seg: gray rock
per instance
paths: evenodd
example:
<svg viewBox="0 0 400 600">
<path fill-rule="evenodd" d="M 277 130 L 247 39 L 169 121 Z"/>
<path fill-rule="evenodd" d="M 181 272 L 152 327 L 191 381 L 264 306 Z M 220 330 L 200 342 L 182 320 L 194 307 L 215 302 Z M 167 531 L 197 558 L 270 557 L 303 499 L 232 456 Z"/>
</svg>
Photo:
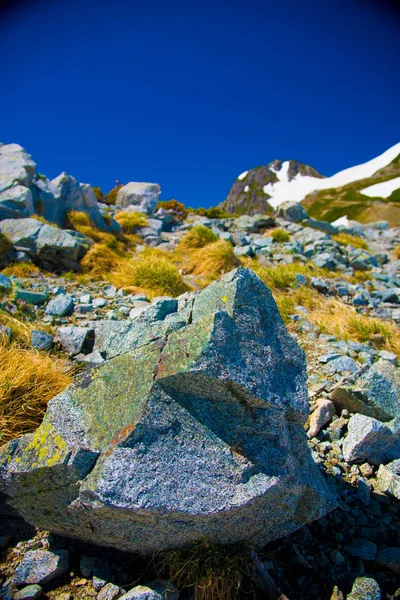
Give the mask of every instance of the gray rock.
<svg viewBox="0 0 400 600">
<path fill-rule="evenodd" d="M 122 187 L 118 192 L 117 197 L 116 204 L 122 208 L 131 207 L 140 212 L 146 213 L 150 216 L 153 215 L 158 202 L 161 189 L 158 184 L 138 182 L 130 182 Z"/>
<path fill-rule="evenodd" d="M 318 267 L 323 268 L 329 270 L 335 270 L 337 266 L 337 264 L 332 255 L 328 252 L 323 252 L 316 255 L 312 258 L 312 262 Z"/>
<path fill-rule="evenodd" d="M 14 600 L 35 600 L 42 595 L 42 590 L 41 586 L 32 584 L 25 587 L 13 595 Z"/>
<path fill-rule="evenodd" d="M 48 303 L 45 310 L 45 314 L 59 317 L 68 316 L 72 314 L 74 310 L 74 302 L 72 296 L 65 294 L 59 294 Z"/>
<path fill-rule="evenodd" d="M 373 578 L 367 577 L 360 577 L 355 580 L 351 592 L 347 597 L 346 596 L 347 600 L 381 600 L 381 592 L 380 588 L 378 584 Z"/>
<path fill-rule="evenodd" d="M 53 342 L 53 337 L 49 334 L 43 331 L 39 330 L 32 330 L 31 335 L 31 344 L 35 349 L 40 350 L 50 350 L 53 346 L 54 340 Z"/>
<path fill-rule="evenodd" d="M 281 218 L 297 223 L 299 223 L 304 220 L 308 218 L 308 214 L 300 203 L 292 201 L 287 201 L 279 205 L 277 215 Z"/>
<path fill-rule="evenodd" d="M 14 300 L 21 300 L 29 304 L 38 305 L 45 303 L 48 299 L 48 295 L 46 293 L 34 292 L 30 290 L 25 290 L 17 286 L 14 289 L 13 296 Z"/>
<path fill-rule="evenodd" d="M 164 582 L 159 581 L 157 582 L 149 583 L 148 586 L 142 585 L 137 586 L 132 589 L 121 597 L 121 600 L 178 600 L 178 592 L 175 586 L 170 581 Z"/>
<path fill-rule="evenodd" d="M 67 571 L 69 566 L 68 553 L 65 549 L 53 552 L 39 549 L 27 552 L 18 566 L 15 571 L 14 578 L 14 585 L 19 586 L 30 584 L 44 584 L 53 580 Z"/>
<path fill-rule="evenodd" d="M 348 434 L 343 443 L 343 454 L 346 461 L 361 463 L 366 461 L 371 464 L 379 465 L 381 463 L 386 463 L 400 457 L 400 445 L 399 436 L 395 434 L 383 423 L 373 418 L 357 414 L 350 418 L 348 425 Z"/>
<path fill-rule="evenodd" d="M 325 424 L 329 422 L 332 418 L 335 413 L 335 406 L 330 400 L 323 398 L 317 400 L 317 407 L 315 411 L 311 414 L 310 419 L 310 426 L 308 432 L 308 436 L 311 438 L 315 437 Z"/>
<path fill-rule="evenodd" d="M 32 183 L 36 168 L 36 165 L 26 150 L 17 144 L 2 144 L 0 147 L 0 220 L 10 218 L 28 216 L 34 212 L 33 199 L 32 194 L 29 187 Z"/>
<path fill-rule="evenodd" d="M 0 273 L 0 292 L 9 292 L 11 289 L 11 280 L 6 276 L 2 273 Z"/>
<path fill-rule="evenodd" d="M 124 590 L 118 586 L 111 583 L 107 583 L 100 591 L 97 596 L 97 600 L 115 600 L 124 594 Z"/>
<path fill-rule="evenodd" d="M 94 308 L 103 308 L 108 305 L 106 304 L 108 303 L 107 299 L 100 297 L 96 298 L 94 298 L 92 303 Z"/>
<path fill-rule="evenodd" d="M 71 356 L 75 356 L 80 353 L 87 354 L 92 351 L 94 343 L 94 328 L 73 326 L 64 326 L 59 328 L 58 328 L 55 339 Z"/>
<path fill-rule="evenodd" d="M 340 373 L 340 374 L 357 372 L 358 368 L 356 362 L 351 358 L 347 356 L 341 356 L 328 362 L 328 367 L 335 373 Z"/>
<path fill-rule="evenodd" d="M 396 498 L 400 500 L 400 459 L 398 459 L 386 465 L 380 465 L 379 469 L 377 473 L 377 478 L 379 489 L 383 492 L 388 492 Z"/>
<path fill-rule="evenodd" d="M 364 560 L 375 560 L 377 553 L 377 545 L 369 540 L 365 538 L 355 538 L 351 544 L 345 547 L 345 551 L 352 556 L 360 558 Z"/>
<path fill-rule="evenodd" d="M 400 431 L 400 370 L 388 361 L 380 359 L 365 372 L 353 385 L 347 384 L 339 387 L 330 396 L 338 410 L 346 409 L 352 412 L 357 412 L 377 419 L 389 425 L 395 431 Z"/>
<path fill-rule="evenodd" d="M 380 566 L 389 569 L 395 573 L 400 575 L 400 547 L 389 547 L 379 551 L 376 559 L 376 563 Z"/>
<path fill-rule="evenodd" d="M 25 520 L 41 528 L 103 545 L 144 553 L 185 545 L 205 536 L 213 542 L 228 543 L 250 538 L 256 546 L 285 535 L 334 508 L 336 502 L 308 450 L 304 428 L 309 412 L 304 353 L 287 332 L 270 291 L 251 270 L 236 269 L 197 294 L 185 308 L 177 312 L 177 300 L 159 300 L 133 322 L 94 324 L 97 350 L 105 349 L 107 362 L 80 375 L 73 385 L 50 401 L 44 421 L 35 434 L 28 434 L 0 448 L 0 489 Z"/>
<path fill-rule="evenodd" d="M 393 353 L 385 350 L 381 350 L 379 353 L 380 358 L 389 362 L 395 366 L 399 365 L 398 364 L 398 362 L 396 354 Z"/>
</svg>

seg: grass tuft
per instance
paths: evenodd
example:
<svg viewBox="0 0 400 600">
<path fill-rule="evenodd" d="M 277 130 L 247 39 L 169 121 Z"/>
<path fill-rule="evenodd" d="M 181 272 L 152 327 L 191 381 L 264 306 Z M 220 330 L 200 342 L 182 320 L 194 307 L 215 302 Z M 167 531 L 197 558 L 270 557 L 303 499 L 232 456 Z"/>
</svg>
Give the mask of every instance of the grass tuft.
<svg viewBox="0 0 400 600">
<path fill-rule="evenodd" d="M 118 287 L 125 288 L 133 288 L 143 290 L 151 297 L 155 297 L 161 295 L 167 295 L 175 297 L 190 289 L 188 285 L 184 283 L 182 277 L 177 268 L 171 261 L 167 253 L 151 248 L 147 248 L 136 257 L 121 261 L 117 267 L 110 275 L 109 280 Z"/>
<path fill-rule="evenodd" d="M 202 248 L 211 243 L 218 241 L 218 236 L 209 228 L 203 225 L 199 225 L 194 227 L 185 234 L 180 241 L 179 245 L 179 249 L 188 250 L 186 249 Z"/>
<path fill-rule="evenodd" d="M 18 263 L 13 263 L 9 265 L 2 271 L 4 275 L 10 277 L 13 275 L 18 278 L 19 277 L 23 278 L 25 277 L 29 277 L 33 274 L 40 272 L 40 270 L 37 266 L 30 262 L 25 261 Z"/>
<path fill-rule="evenodd" d="M 117 253 L 103 244 L 95 243 L 89 250 L 81 262 L 81 265 L 85 271 L 89 273 L 94 277 L 103 277 L 117 267 L 117 266 L 121 259 Z"/>
<path fill-rule="evenodd" d="M 66 362 L 35 351 L 20 348 L 14 344 L 3 345 L 0 350 L 0 444 L 4 443 L 21 435 L 35 430 L 42 420 L 49 400 L 72 382 L 72 375 L 66 370 Z"/>
<path fill-rule="evenodd" d="M 357 236 L 342 232 L 336 235 L 332 235 L 332 239 L 338 243 L 345 246 L 352 245 L 353 247 L 368 250 L 368 245 L 365 240 L 358 236 Z"/>
<path fill-rule="evenodd" d="M 290 234 L 286 231 L 282 229 L 273 229 L 269 234 L 272 238 L 275 243 L 284 243 L 289 241 L 290 239 Z"/>
<path fill-rule="evenodd" d="M 204 277 L 208 280 L 214 279 L 221 275 L 230 271 L 240 265 L 240 262 L 234 253 L 233 247 L 229 242 L 222 240 L 218 240 L 196 250 L 189 256 L 188 263 L 188 270 L 196 275 Z"/>
<path fill-rule="evenodd" d="M 188 588 L 192 588 L 194 592 L 194 600 L 232 600 L 238 597 L 243 586 L 243 582 L 253 574 L 254 568 L 251 560 L 250 549 L 248 545 L 244 543 L 225 545 L 214 545 L 204 540 L 189 547 L 168 552 L 161 558 L 160 565 L 162 571 L 167 573 L 172 582 L 181 590 Z"/>
<path fill-rule="evenodd" d="M 141 227 L 145 227 L 148 223 L 148 218 L 142 213 L 136 211 L 132 212 L 122 211 L 116 214 L 115 219 L 121 227 L 124 233 L 133 233 L 135 229 Z"/>
<path fill-rule="evenodd" d="M 7 252 L 11 249 L 12 245 L 12 244 L 8 237 L 4 234 L 0 232 L 0 260 L 2 259 Z"/>
<path fill-rule="evenodd" d="M 400 259 L 400 245 L 399 245 L 395 248 L 394 253 L 395 257 L 398 259 Z"/>
</svg>

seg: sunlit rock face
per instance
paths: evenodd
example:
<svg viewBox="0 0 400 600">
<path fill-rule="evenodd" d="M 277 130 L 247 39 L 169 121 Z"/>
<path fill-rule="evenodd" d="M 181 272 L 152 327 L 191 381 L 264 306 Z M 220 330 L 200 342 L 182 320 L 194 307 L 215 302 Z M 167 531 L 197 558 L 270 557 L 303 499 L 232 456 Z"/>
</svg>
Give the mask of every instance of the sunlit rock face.
<svg viewBox="0 0 400 600">
<path fill-rule="evenodd" d="M 170 301 L 168 305 L 148 310 L 101 342 L 106 362 L 80 376 L 73 385 L 50 402 L 44 421 L 35 433 L 26 435 L 0 448 L 0 490 L 27 521 L 41 528 L 99 544 L 144 553 L 181 546 L 203 538 L 222 544 L 247 539 L 258 546 L 289 533 L 325 514 L 336 504 L 309 452 L 303 427 L 308 415 L 305 358 L 301 349 L 288 333 L 269 290 L 251 270 L 237 269 L 184 302 Z"/>
</svg>

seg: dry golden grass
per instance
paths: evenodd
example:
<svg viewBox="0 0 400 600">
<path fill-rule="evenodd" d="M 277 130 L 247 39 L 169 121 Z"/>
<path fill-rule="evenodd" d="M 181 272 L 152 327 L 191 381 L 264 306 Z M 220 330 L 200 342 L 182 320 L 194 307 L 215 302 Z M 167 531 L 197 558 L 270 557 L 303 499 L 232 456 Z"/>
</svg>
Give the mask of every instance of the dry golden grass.
<svg viewBox="0 0 400 600">
<path fill-rule="evenodd" d="M 8 237 L 2 233 L 0 233 L 0 259 L 11 249 L 12 245 L 12 244 Z"/>
<path fill-rule="evenodd" d="M 51 222 L 47 220 L 42 216 L 37 214 L 34 214 L 30 217 L 37 220 L 47 225 L 57 228 L 59 228 L 57 224 L 53 222 Z"/>
<path fill-rule="evenodd" d="M 123 232 L 128 234 L 134 232 L 134 230 L 140 227 L 145 227 L 148 223 L 148 218 L 142 213 L 136 211 L 134 212 L 129 212 L 121 211 L 115 215 L 115 219 L 121 227 Z"/>
<path fill-rule="evenodd" d="M 31 337 L 31 333 L 34 328 L 33 324 L 27 322 L 23 322 L 0 309 L 0 325 L 10 328 L 12 336 L 12 340 L 16 342 L 20 346 L 28 348 L 32 345 L 30 343 Z M 2 350 L 2 345 L 0 347 Z"/>
<path fill-rule="evenodd" d="M 218 237 L 212 230 L 207 227 L 203 225 L 198 226 L 194 227 L 185 234 L 180 241 L 178 246 L 178 250 L 185 250 L 198 248 L 202 248 L 206 246 L 211 243 L 218 241 Z"/>
<path fill-rule="evenodd" d="M 286 231 L 282 229 L 272 229 L 272 230 L 268 232 L 268 236 L 272 237 L 273 241 L 277 243 L 284 243 L 289 241 L 290 239 L 290 234 Z"/>
<path fill-rule="evenodd" d="M 240 543 L 229 545 L 214 545 L 204 540 L 189 547 L 171 551 L 163 556 L 159 562 L 159 567 L 177 586 L 181 590 L 192 587 L 194 594 L 194 600 L 232 600 L 238 598 L 244 581 L 254 574 L 254 568 L 251 558 L 249 546 L 244 543 Z"/>
<path fill-rule="evenodd" d="M 176 266 L 171 260 L 169 254 L 156 249 L 147 248 L 135 257 L 124 260 L 119 263 L 116 269 L 112 271 L 108 279 L 112 283 L 118 287 L 129 289 L 134 289 L 144 291 L 151 298 L 161 295 L 177 296 L 190 289 L 188 285 L 184 283 L 183 279 Z"/>
<path fill-rule="evenodd" d="M 124 255 L 127 249 L 135 246 L 141 239 L 137 236 L 130 235 L 114 234 L 107 232 L 100 231 L 97 227 L 95 227 L 86 213 L 78 211 L 70 211 L 68 214 L 68 220 L 73 229 L 94 240 L 97 244 L 101 244 L 120 255 Z"/>
<path fill-rule="evenodd" d="M 226 273 L 239 266 L 240 262 L 234 253 L 233 247 L 229 242 L 222 240 L 218 240 L 194 251 L 188 256 L 187 263 L 187 271 L 204 278 L 204 284 Z"/>
<path fill-rule="evenodd" d="M 346 233 L 341 232 L 341 233 L 332 236 L 332 239 L 338 243 L 345 246 L 350 245 L 356 248 L 360 248 L 368 250 L 368 245 L 365 240 L 358 236 L 353 235 Z"/>
<path fill-rule="evenodd" d="M 0 444 L 8 441 L 25 433 L 32 432 L 42 421 L 48 401 L 72 382 L 72 375 L 66 370 L 66 362 L 35 351 L 20 348 L 14 344 L 8 345 L 2 344 L 0 350 Z"/>
<path fill-rule="evenodd" d="M 269 267 L 259 264 L 256 260 L 243 258 L 241 263 L 255 272 L 271 290 L 283 290 L 288 289 L 296 283 L 296 275 L 301 274 L 307 277 L 313 276 L 317 277 L 332 278 L 335 274 L 327 270 L 317 267 L 311 263 L 304 264 L 299 262 L 295 262 L 291 264 L 282 264 Z"/>
<path fill-rule="evenodd" d="M 32 263 L 28 262 L 22 262 L 18 263 L 13 263 L 9 265 L 2 271 L 4 275 L 9 277 L 13 275 L 17 277 L 21 277 L 22 278 L 31 276 L 32 272 L 34 274 L 40 272 L 40 270 L 37 266 Z"/>
<path fill-rule="evenodd" d="M 398 259 L 400 259 L 400 245 L 399 245 L 395 248 L 394 253 L 395 257 Z"/>
<path fill-rule="evenodd" d="M 104 277 L 117 267 L 118 264 L 121 260 L 120 256 L 115 252 L 106 246 L 102 244 L 95 243 L 89 250 L 85 256 L 81 261 L 81 265 L 86 272 L 93 277 Z"/>
</svg>

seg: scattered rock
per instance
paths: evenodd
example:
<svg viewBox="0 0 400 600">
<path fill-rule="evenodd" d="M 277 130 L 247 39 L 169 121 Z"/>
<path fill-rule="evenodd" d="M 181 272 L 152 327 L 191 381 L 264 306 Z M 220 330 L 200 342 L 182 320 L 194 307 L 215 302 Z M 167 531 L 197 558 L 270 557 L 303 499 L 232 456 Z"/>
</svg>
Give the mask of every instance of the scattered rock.
<svg viewBox="0 0 400 600">
<path fill-rule="evenodd" d="M 173 584 L 169 582 L 156 582 L 148 584 L 148 586 L 142 585 L 137 586 L 122 596 L 121 595 L 121 600 L 178 600 L 178 592 Z"/>
<path fill-rule="evenodd" d="M 30 584 L 44 584 L 53 580 L 67 571 L 69 566 L 68 553 L 65 549 L 53 552 L 46 550 L 33 550 L 27 552 L 18 566 L 15 571 L 14 582 L 15 586 L 20 586 Z"/>
<path fill-rule="evenodd" d="M 31 335 L 31 344 L 35 349 L 40 350 L 50 350 L 53 346 L 54 340 L 53 342 L 53 337 L 49 334 L 43 331 L 39 330 L 32 330 Z"/>
<path fill-rule="evenodd" d="M 380 465 L 379 469 L 377 473 L 377 480 L 379 488 L 382 492 L 387 492 L 389 493 L 399 500 L 400 500 L 400 458 L 390 463 L 385 465 Z"/>
<path fill-rule="evenodd" d="M 379 586 L 377 582 L 373 579 L 369 577 L 360 577 L 355 580 L 350 595 L 347 595 L 347 600 L 381 600 L 381 591 Z"/>
<path fill-rule="evenodd" d="M 42 588 L 38 585 L 29 585 L 14 594 L 14 600 L 35 600 L 42 595 Z"/>
<path fill-rule="evenodd" d="M 71 315 L 74 309 L 74 302 L 72 297 L 66 294 L 59 294 L 49 302 L 45 309 L 45 313 L 49 315 L 60 317 Z"/>
<path fill-rule="evenodd" d="M 383 549 L 379 551 L 375 561 L 378 565 L 390 570 L 395 573 L 400 575 L 400 547 L 389 547 Z"/>
<path fill-rule="evenodd" d="M 356 414 L 349 420 L 348 427 L 348 434 L 343 443 L 343 453 L 344 457 L 347 462 L 356 462 L 361 463 L 366 461 L 372 464 L 377 465 L 388 462 L 398 457 L 400 452 L 400 446 L 399 437 L 392 432 L 385 424 L 373 418 L 358 414 Z"/>
</svg>

